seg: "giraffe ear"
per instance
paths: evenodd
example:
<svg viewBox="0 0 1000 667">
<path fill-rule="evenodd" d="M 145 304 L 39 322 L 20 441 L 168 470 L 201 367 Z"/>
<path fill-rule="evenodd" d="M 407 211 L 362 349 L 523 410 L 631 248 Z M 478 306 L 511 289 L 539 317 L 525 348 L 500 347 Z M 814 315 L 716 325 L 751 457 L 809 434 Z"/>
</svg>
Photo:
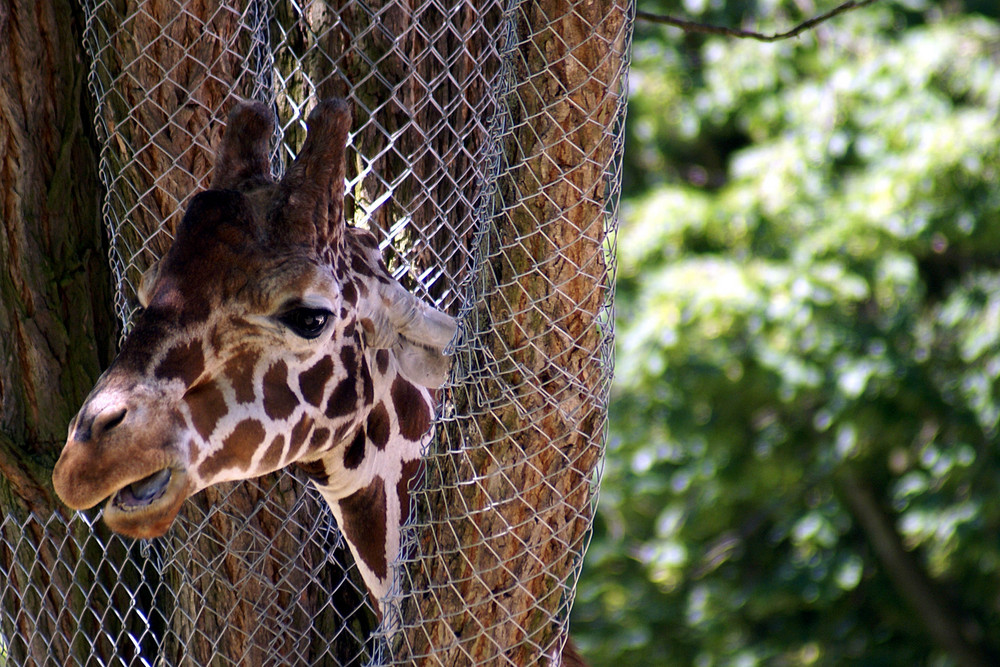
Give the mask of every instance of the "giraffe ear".
<svg viewBox="0 0 1000 667">
<path fill-rule="evenodd" d="M 148 307 L 162 260 L 156 260 L 142 273 L 137 291 L 137 296 L 140 304 L 143 308 Z"/>
<path fill-rule="evenodd" d="M 287 203 L 283 216 L 287 224 L 298 229 L 300 233 L 313 232 L 320 247 L 336 247 L 343 228 L 343 211 L 346 143 L 351 121 L 349 105 L 343 99 L 329 99 L 320 102 L 310 114 L 307 121 L 307 136 L 302 148 L 280 184 Z"/>
<path fill-rule="evenodd" d="M 393 350 L 403 375 L 414 383 L 431 388 L 439 387 L 446 381 L 452 360 L 443 351 L 454 337 L 457 330 L 457 323 L 455 319 L 432 307 L 409 292 L 396 282 L 380 283 L 376 299 L 359 301 L 359 320 L 365 333 L 366 344 L 377 349 L 384 348 Z"/>
<path fill-rule="evenodd" d="M 240 102 L 231 111 L 215 163 L 211 188 L 216 189 L 228 189 L 245 191 L 266 183 L 271 182 L 269 159 L 269 142 L 274 130 L 273 116 L 267 106 L 259 102 Z"/>
</svg>

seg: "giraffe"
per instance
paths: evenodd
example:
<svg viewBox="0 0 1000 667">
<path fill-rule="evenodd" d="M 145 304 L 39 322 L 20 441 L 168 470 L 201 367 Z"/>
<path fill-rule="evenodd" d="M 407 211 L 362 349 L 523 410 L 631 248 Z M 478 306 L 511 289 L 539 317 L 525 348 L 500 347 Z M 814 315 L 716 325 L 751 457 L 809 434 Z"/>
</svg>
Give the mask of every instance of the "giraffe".
<svg viewBox="0 0 1000 667">
<path fill-rule="evenodd" d="M 241 102 L 232 110 L 216 159 L 210 188 L 192 197 L 169 251 L 143 274 L 138 291 L 140 310 L 115 362 L 102 375 L 69 426 L 68 439 L 52 474 L 55 491 L 70 509 L 87 509 L 107 499 L 103 517 L 109 528 L 129 536 L 148 539 L 165 534 L 186 498 L 215 483 L 256 477 L 294 464 L 302 467 L 332 509 L 378 611 L 391 583 L 391 566 L 400 548 L 400 528 L 410 509 L 408 488 L 431 430 L 436 390 L 445 380 L 451 363 L 444 350 L 456 333 L 456 320 L 410 294 L 388 274 L 373 234 L 345 224 L 343 209 L 346 143 L 351 120 L 346 101 L 322 100 L 309 116 L 307 138 L 297 158 L 279 183 L 270 178 L 268 145 L 275 123 L 263 104 Z"/>
</svg>

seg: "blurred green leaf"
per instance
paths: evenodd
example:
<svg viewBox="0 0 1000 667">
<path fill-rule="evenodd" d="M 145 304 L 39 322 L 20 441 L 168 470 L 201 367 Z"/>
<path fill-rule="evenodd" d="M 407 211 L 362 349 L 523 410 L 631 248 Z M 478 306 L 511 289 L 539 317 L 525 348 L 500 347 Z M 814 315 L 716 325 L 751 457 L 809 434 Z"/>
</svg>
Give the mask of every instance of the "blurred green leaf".
<svg viewBox="0 0 1000 667">
<path fill-rule="evenodd" d="M 844 498 L 836 476 L 845 468 L 866 481 L 915 562 L 937 581 L 989 651 L 1000 652 L 1000 577 L 1000 451 L 1000 6 L 980 3 L 876 2 L 793 40 L 766 45 L 637 24 L 630 89 L 622 224 L 617 239 L 619 265 L 617 366 L 611 413 L 611 435 L 595 531 L 575 606 L 574 633 L 593 665 L 958 665 L 917 620 Z M 648 9 L 765 31 L 787 28 L 804 17 L 798 3 L 782 0 L 750 3 L 662 1 Z"/>
</svg>

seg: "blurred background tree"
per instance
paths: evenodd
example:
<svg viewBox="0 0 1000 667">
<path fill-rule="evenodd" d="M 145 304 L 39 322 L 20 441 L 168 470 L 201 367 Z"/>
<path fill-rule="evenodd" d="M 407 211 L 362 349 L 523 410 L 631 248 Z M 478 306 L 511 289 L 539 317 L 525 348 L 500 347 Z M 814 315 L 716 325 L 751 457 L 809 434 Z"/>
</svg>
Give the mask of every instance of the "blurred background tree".
<svg viewBox="0 0 1000 667">
<path fill-rule="evenodd" d="M 885 1 L 838 17 L 792 40 L 770 44 L 688 32 L 640 21 L 635 33 L 619 254 L 617 379 L 612 404 L 611 437 L 597 523 L 575 609 L 574 633 L 593 665 L 1000 665 L 1000 4 L 991 1 Z M 640 9 L 721 25 L 778 33 L 837 3 L 800 1 L 643 0 Z"/>
</svg>

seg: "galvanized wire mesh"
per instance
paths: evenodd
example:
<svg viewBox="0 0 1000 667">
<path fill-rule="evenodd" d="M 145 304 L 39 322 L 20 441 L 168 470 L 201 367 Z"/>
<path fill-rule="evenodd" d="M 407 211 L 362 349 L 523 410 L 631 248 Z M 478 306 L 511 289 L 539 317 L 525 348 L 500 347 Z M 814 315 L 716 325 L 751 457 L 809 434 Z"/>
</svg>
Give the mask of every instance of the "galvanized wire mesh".
<svg viewBox="0 0 1000 667">
<path fill-rule="evenodd" d="M 289 472 L 211 489 L 190 500 L 166 537 L 138 544 L 106 533 L 96 513 L 2 519 L 0 543 L 21 566 L 0 582 L 0 646 L 31 664 L 528 664 L 559 653 L 589 532 L 603 450 L 612 359 L 612 288 L 631 6 L 623 2 L 398 2 L 253 0 L 243 3 L 95 0 L 84 4 L 102 179 L 119 318 L 127 330 L 140 272 L 165 251 L 188 198 L 206 186 L 222 119 L 235 97 L 259 99 L 275 108 L 279 121 L 273 147 L 279 170 L 302 142 L 306 112 L 320 97 L 349 97 L 355 110 L 347 188 L 349 221 L 375 231 L 393 274 L 414 291 L 461 318 L 453 372 L 445 396 L 387 612 L 379 626 L 328 510 L 309 486 Z"/>
</svg>

